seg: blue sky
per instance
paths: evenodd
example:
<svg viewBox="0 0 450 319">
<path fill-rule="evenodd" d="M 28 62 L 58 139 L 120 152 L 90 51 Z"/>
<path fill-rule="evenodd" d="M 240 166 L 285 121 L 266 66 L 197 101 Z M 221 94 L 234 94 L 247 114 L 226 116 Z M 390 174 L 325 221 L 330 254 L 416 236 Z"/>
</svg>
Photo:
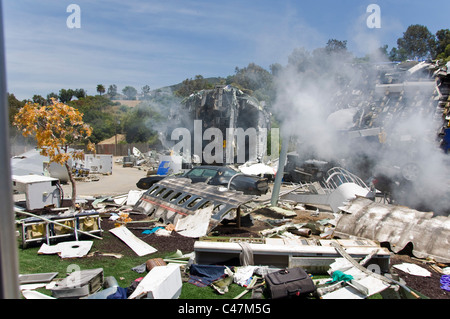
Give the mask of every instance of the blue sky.
<svg viewBox="0 0 450 319">
<path fill-rule="evenodd" d="M 371 49 L 387 44 L 390 50 L 410 24 L 423 24 L 433 33 L 440 29 L 450 28 L 449 16 L 450 2 L 446 0 L 435 0 L 432 5 L 426 5 L 424 1 L 389 0 L 291 1 L 260 0 L 196 1 L 180 0 L 154 1 L 132 0 L 98 0 L 94 1 L 74 0 L 3 0 L 3 24 L 5 39 L 8 92 L 15 94 L 18 99 L 29 99 L 35 94 L 45 96 L 52 92 L 58 93 L 61 88 L 84 88 L 90 96 L 96 94 L 96 84 L 103 84 L 106 88 L 114 83 L 120 91 L 127 85 L 134 86 L 139 92 L 144 85 L 148 85 L 153 89 L 175 84 L 199 74 L 205 77 L 219 76 L 224 77 L 233 74 L 236 66 L 242 68 L 253 62 L 267 69 L 273 63 L 286 64 L 288 55 L 297 47 L 303 47 L 311 51 L 324 46 L 329 39 L 347 40 L 349 50 L 357 56 L 363 56 Z M 378 4 L 381 10 L 381 28 L 368 28 L 366 22 L 369 15 L 366 11 L 368 4 Z M 72 14 L 65 9 L 71 4 L 77 4 L 80 9 L 80 28 L 68 28 L 66 20 Z"/>
</svg>

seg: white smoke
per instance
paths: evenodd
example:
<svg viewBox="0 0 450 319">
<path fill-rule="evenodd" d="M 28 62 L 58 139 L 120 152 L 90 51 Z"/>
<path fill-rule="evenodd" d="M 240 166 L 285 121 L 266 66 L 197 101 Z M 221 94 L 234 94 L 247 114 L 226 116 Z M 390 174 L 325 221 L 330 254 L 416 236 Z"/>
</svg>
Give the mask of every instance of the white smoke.
<svg viewBox="0 0 450 319">
<path fill-rule="evenodd" d="M 276 78 L 277 98 L 273 107 L 273 112 L 281 122 L 281 131 L 284 137 L 294 137 L 298 143 L 297 152 L 304 158 L 308 155 L 317 159 L 336 161 L 355 173 L 364 174 L 363 178 L 380 174 L 390 177 L 397 187 L 393 190 L 399 204 L 441 213 L 448 210 L 445 201 L 449 189 L 446 181 L 447 157 L 437 145 L 437 133 L 443 119 L 436 121 L 434 115 L 437 106 L 432 79 L 423 85 L 408 87 L 408 80 L 397 105 L 397 111 L 378 124 L 386 133 L 386 144 L 379 143 L 378 136 L 368 139 L 351 139 L 339 129 L 353 125 L 368 115 L 377 120 L 368 105 L 371 100 L 379 109 L 383 106 L 374 94 L 376 82 L 376 67 L 368 63 L 364 66 L 352 63 L 352 59 L 345 55 L 329 53 L 315 56 L 316 51 L 311 54 L 306 54 L 299 64 L 289 63 Z M 389 103 L 385 97 L 384 103 Z"/>
<path fill-rule="evenodd" d="M 274 107 L 274 113 L 282 123 L 281 128 L 284 135 L 296 137 L 301 145 L 301 152 L 314 154 L 323 158 L 331 158 L 342 152 L 343 146 L 334 128 L 341 125 L 338 119 L 330 124 L 327 117 L 337 110 L 334 101 L 337 93 L 353 82 L 360 83 L 359 76 L 341 54 L 325 54 L 319 55 L 305 53 L 308 55 L 298 64 L 288 64 L 276 78 L 277 97 Z M 350 104 L 345 108 L 351 108 Z"/>
</svg>

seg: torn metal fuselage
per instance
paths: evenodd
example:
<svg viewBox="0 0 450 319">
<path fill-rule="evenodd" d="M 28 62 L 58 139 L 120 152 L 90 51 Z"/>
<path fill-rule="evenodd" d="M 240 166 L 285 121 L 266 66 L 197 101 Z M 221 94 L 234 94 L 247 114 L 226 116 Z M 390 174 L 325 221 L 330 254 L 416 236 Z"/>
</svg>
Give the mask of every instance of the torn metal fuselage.
<svg viewBox="0 0 450 319">
<path fill-rule="evenodd" d="M 211 207 L 211 214 L 208 223 L 205 228 L 205 233 L 209 232 L 219 224 L 225 218 L 229 218 L 234 213 L 239 211 L 240 206 L 253 200 L 255 196 L 251 195 L 244 195 L 243 193 L 232 190 L 228 190 L 224 187 L 209 185 L 205 183 L 198 183 L 192 184 L 190 179 L 184 178 L 165 178 L 151 187 L 137 202 L 134 209 L 142 212 L 166 224 L 172 224 L 177 226 L 178 221 L 188 218 L 192 218 L 203 209 L 207 207 Z"/>
<path fill-rule="evenodd" d="M 342 212 L 334 232 L 336 236 L 345 235 L 355 236 L 373 240 L 383 243 L 389 243 L 392 251 L 398 253 L 409 245 L 412 247 L 412 254 L 418 258 L 431 258 L 438 262 L 446 263 L 450 263 L 450 218 L 447 216 L 435 216 L 433 212 L 423 212 L 412 209 L 405 206 L 378 203 L 366 198 L 359 197 L 352 200 L 342 208 Z"/>
</svg>

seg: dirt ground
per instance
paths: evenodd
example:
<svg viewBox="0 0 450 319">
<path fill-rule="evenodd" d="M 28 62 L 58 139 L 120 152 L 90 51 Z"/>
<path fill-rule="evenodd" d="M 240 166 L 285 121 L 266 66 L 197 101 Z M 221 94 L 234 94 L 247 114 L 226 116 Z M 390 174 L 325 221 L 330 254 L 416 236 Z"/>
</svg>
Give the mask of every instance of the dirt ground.
<svg viewBox="0 0 450 319">
<path fill-rule="evenodd" d="M 116 163 L 113 169 L 113 174 L 109 176 L 103 176 L 97 181 L 77 183 L 78 195 L 83 196 L 113 195 L 126 193 L 132 189 L 138 189 L 135 185 L 138 179 L 145 176 L 146 171 L 133 168 L 124 168 L 120 165 Z M 430 271 L 432 277 L 423 277 L 411 275 L 402 271 L 391 267 L 391 273 L 396 274 L 403 279 L 408 287 L 421 293 L 427 297 L 433 299 L 450 299 L 450 293 L 440 288 L 440 281 L 441 273 L 431 267 L 427 261 L 414 258 L 405 248 L 404 252 L 397 254 L 392 253 L 390 260 L 391 266 L 405 262 L 416 264 Z M 159 236 L 154 234 L 144 235 L 141 227 L 152 226 L 151 223 L 138 223 L 126 225 L 136 236 L 155 248 L 161 253 L 168 252 L 172 252 L 178 249 L 185 253 L 192 252 L 194 247 L 195 239 L 182 236 L 173 231 L 170 236 Z M 269 228 L 267 224 L 256 218 L 252 218 L 251 224 L 243 224 L 239 229 L 235 223 L 221 224 L 214 229 L 214 233 L 221 236 L 240 237 L 260 237 L 258 231 Z M 102 241 L 101 247 L 101 251 L 107 253 L 123 253 L 121 254 L 133 253 L 129 247 L 119 239 L 114 237 L 109 241 Z M 321 212 L 318 216 L 314 216 L 308 211 L 297 211 L 298 217 L 293 220 L 296 223 L 319 220 L 327 217 Z M 102 218 L 102 228 L 105 232 L 114 227 L 114 223 L 106 218 Z M 132 214 L 130 217 L 135 221 L 144 219 L 145 216 Z M 440 267 L 445 267 L 450 266 L 441 264 Z"/>
</svg>

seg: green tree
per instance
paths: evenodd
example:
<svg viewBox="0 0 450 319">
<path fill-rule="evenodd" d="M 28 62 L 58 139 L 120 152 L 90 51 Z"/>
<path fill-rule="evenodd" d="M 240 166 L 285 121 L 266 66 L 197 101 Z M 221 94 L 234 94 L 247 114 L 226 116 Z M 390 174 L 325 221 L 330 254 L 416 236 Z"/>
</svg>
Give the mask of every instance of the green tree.
<svg viewBox="0 0 450 319">
<path fill-rule="evenodd" d="M 75 92 L 71 89 L 61 89 L 59 92 L 59 99 L 62 103 L 66 103 L 70 101 L 73 97 Z"/>
<path fill-rule="evenodd" d="M 46 99 L 40 95 L 34 95 L 32 99 L 33 103 L 35 103 L 41 105 L 46 105 L 47 103 L 47 99 Z"/>
<path fill-rule="evenodd" d="M 415 24 L 417 25 L 410 25 L 407 29 L 403 34 L 403 37 L 397 40 L 398 49 L 401 50 L 403 49 L 406 53 L 407 58 L 415 60 L 426 58 L 430 57 L 432 53 L 432 49 L 435 45 L 435 39 L 433 35 L 426 26 Z"/>
<path fill-rule="evenodd" d="M 270 65 L 269 68 L 272 75 L 273 76 L 277 76 L 282 71 L 283 67 L 280 63 L 274 63 Z"/>
<path fill-rule="evenodd" d="M 405 61 L 407 58 L 407 53 L 405 49 L 403 48 L 397 49 L 399 48 L 393 47 L 389 53 L 389 57 L 390 61 Z"/>
<path fill-rule="evenodd" d="M 16 114 L 25 104 L 25 102 L 24 101 L 20 101 L 16 98 L 14 94 L 9 94 L 8 92 L 8 97 L 9 117 L 9 122 L 12 127 L 14 120 L 15 113 Z"/>
<path fill-rule="evenodd" d="M 120 112 L 117 108 L 120 103 L 114 102 L 113 102 L 105 96 L 97 95 L 93 96 L 88 96 L 80 100 L 74 100 L 68 103 L 85 115 L 83 117 L 84 122 L 90 125 L 93 130 L 92 134 L 89 138 L 90 141 L 94 143 L 98 143 L 105 139 L 114 135 L 115 129 L 115 118 L 121 116 Z"/>
<path fill-rule="evenodd" d="M 292 52 L 288 57 L 288 67 L 296 69 L 298 72 L 302 72 L 306 71 L 309 67 L 311 63 L 311 56 L 310 52 L 303 47 L 298 47 L 300 48 L 295 48 Z"/>
<path fill-rule="evenodd" d="M 240 87 L 245 89 L 243 90 L 249 90 L 253 92 L 259 89 L 266 88 L 270 87 L 272 80 L 272 74 L 260 66 L 253 63 L 249 63 L 247 67 L 240 69 L 236 67 L 236 73 L 234 77 L 233 85 Z"/>
<path fill-rule="evenodd" d="M 338 53 L 347 52 L 347 40 L 342 41 L 335 39 L 329 39 L 327 43 L 325 49 L 328 53 Z"/>
<path fill-rule="evenodd" d="M 117 95 L 117 86 L 114 84 L 113 84 L 109 86 L 107 93 L 110 99 L 115 99 Z"/>
<path fill-rule="evenodd" d="M 151 89 L 149 85 L 146 85 L 142 87 L 143 100 L 144 99 L 146 100 L 150 98 L 150 93 Z"/>
<path fill-rule="evenodd" d="M 158 135 L 157 126 L 161 123 L 163 119 L 159 112 L 155 111 L 152 106 L 144 105 L 135 107 L 131 109 L 129 113 L 124 116 L 123 121 L 123 131 L 125 135 L 127 143 L 136 143 L 147 142 L 150 140 L 154 140 L 154 137 Z"/>
<path fill-rule="evenodd" d="M 102 84 L 98 84 L 96 88 L 97 92 L 101 95 L 105 93 L 106 92 L 105 88 Z"/>
<path fill-rule="evenodd" d="M 86 96 L 87 95 L 85 90 L 83 89 L 77 89 L 73 90 L 73 96 L 74 96 L 78 99 L 85 98 Z"/>
<path fill-rule="evenodd" d="M 446 51 L 448 51 L 450 43 L 450 30 L 448 29 L 442 29 L 436 32 L 436 44 L 434 49 L 433 56 L 435 58 L 441 59 L 445 59 L 450 56 Z"/>
<path fill-rule="evenodd" d="M 48 104 L 52 103 L 52 99 L 59 99 L 59 97 L 56 93 L 52 92 L 48 94 L 47 95 L 47 104 Z"/>
<path fill-rule="evenodd" d="M 181 84 L 179 88 L 175 91 L 175 95 L 182 97 L 186 97 L 195 92 L 206 89 L 210 89 L 214 88 L 214 85 L 205 80 L 203 76 L 201 75 L 196 75 L 194 79 L 185 79 Z"/>
<path fill-rule="evenodd" d="M 123 88 L 122 93 L 126 96 L 128 100 L 135 100 L 137 95 L 137 91 L 134 87 L 130 86 L 127 86 Z"/>
</svg>

